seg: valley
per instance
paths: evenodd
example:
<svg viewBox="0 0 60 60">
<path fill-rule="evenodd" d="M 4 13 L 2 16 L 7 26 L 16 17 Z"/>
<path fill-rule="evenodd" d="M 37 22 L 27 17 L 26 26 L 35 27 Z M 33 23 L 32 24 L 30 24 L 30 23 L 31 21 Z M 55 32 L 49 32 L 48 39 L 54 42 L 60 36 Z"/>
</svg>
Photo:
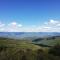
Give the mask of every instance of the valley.
<svg viewBox="0 0 60 60">
<path fill-rule="evenodd" d="M 43 37 L 30 37 L 32 36 L 28 37 L 29 36 L 19 39 L 17 39 L 9 37 L 5 37 L 1 36 L 3 37 L 0 36 L 0 60 L 36 60 L 40 59 L 41 60 L 41 59 L 46 60 L 58 60 L 56 59 L 60 60 L 60 36 L 56 35 L 58 36 L 46 36 L 46 35 Z"/>
</svg>

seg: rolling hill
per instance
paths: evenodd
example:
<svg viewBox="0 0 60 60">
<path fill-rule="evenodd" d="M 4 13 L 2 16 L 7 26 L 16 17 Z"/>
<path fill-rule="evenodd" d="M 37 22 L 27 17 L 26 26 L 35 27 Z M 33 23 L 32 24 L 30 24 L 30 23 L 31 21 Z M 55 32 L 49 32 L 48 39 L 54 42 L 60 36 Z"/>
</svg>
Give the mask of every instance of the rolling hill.
<svg viewBox="0 0 60 60">
<path fill-rule="evenodd" d="M 49 37 L 39 38 L 32 41 L 32 42 L 37 45 L 44 46 L 44 45 L 48 47 L 49 46 L 53 46 L 57 44 L 60 44 L 60 36 L 51 36 L 53 37 Z"/>
<path fill-rule="evenodd" d="M 18 39 L 24 38 L 25 39 L 32 39 L 33 37 L 33 39 L 41 37 L 45 37 L 56 36 L 60 36 L 60 32 L 0 32 L 0 37 L 6 37 Z"/>
</svg>

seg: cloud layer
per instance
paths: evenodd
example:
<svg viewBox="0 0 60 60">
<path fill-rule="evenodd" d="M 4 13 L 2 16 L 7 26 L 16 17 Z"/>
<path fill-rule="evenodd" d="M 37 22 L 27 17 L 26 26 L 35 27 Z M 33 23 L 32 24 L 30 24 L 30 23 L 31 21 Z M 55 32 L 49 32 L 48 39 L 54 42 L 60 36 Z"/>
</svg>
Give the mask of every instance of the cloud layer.
<svg viewBox="0 0 60 60">
<path fill-rule="evenodd" d="M 27 26 L 25 27 L 21 24 L 16 22 L 12 22 L 7 24 L 5 24 L 1 22 L 0 23 L 0 32 L 60 32 L 60 21 L 54 20 L 49 20 L 48 22 L 44 22 L 43 24 L 38 26 L 36 25 L 28 27 Z"/>
</svg>

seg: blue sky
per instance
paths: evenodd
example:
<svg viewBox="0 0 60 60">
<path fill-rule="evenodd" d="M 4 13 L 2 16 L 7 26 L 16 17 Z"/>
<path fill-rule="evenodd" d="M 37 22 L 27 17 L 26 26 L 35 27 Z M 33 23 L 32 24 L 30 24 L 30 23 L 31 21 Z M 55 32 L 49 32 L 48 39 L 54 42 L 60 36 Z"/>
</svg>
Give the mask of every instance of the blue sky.
<svg viewBox="0 0 60 60">
<path fill-rule="evenodd" d="M 4 26 L 0 28 L 0 31 L 5 31 L 7 27 L 9 30 L 12 29 L 12 30 L 11 31 L 33 31 L 32 30 L 34 31 L 36 28 L 36 31 L 42 31 L 40 30 L 46 31 L 50 31 L 52 30 L 50 28 L 50 30 L 46 28 L 46 29 L 48 30 L 44 30 L 45 28 L 43 29 L 39 28 L 41 27 L 44 26 L 42 27 L 48 27 L 46 26 L 43 24 L 47 23 L 49 25 L 48 22 L 49 23 L 54 22 L 54 23 L 58 21 L 59 22 L 60 22 L 60 0 L 0 0 L 0 25 L 4 25 Z M 14 28 L 11 28 L 12 27 L 10 25 L 15 25 L 14 26 L 15 27 L 16 27 L 15 29 L 15 30 L 14 29 Z M 15 26 L 17 25 L 21 26 L 19 27 L 18 27 Z M 52 28 L 54 28 L 52 31 L 55 31 L 53 30 L 56 28 L 52 27 L 51 25 Z M 59 24 L 60 24 L 60 23 L 57 23 Z M 11 27 L 9 28 L 9 26 Z M 47 26 L 49 27 L 50 27 L 50 26 Z M 58 31 L 57 29 L 56 31 Z"/>
</svg>

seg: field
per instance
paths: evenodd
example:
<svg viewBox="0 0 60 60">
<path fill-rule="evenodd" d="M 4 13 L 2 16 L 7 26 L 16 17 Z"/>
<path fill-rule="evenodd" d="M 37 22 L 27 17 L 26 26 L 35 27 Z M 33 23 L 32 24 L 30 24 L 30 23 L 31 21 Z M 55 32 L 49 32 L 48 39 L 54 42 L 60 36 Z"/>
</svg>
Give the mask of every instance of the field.
<svg viewBox="0 0 60 60">
<path fill-rule="evenodd" d="M 35 45 L 36 41 L 33 45 L 32 41 L 28 40 L 22 40 L 7 38 L 1 38 L 0 36 L 0 60 L 58 60 L 56 59 L 60 60 L 59 56 L 60 58 L 60 55 L 57 54 L 57 55 L 52 54 L 54 53 L 50 54 L 52 52 L 50 50 L 53 48 L 49 47 L 41 46 L 36 44 Z M 52 40 L 41 40 L 41 45 L 42 43 L 46 44 L 47 42 L 47 45 L 51 45 L 49 46 L 55 45 L 55 44 L 60 42 L 60 39 L 58 38 L 57 38 L 54 40 L 50 39 Z M 45 41 L 45 42 L 44 43 L 44 41 Z M 40 42 L 39 43 L 40 45 Z M 59 48 L 60 48 L 60 47 L 59 46 Z M 59 51 L 60 51 L 60 50 L 59 49 Z M 58 51 L 58 53 L 59 53 L 59 52 Z"/>
<path fill-rule="evenodd" d="M 60 44 L 60 37 L 54 36 L 56 37 L 45 37 L 41 39 L 43 40 L 40 40 L 41 38 L 34 40 L 33 43 L 39 45 L 39 44 L 49 46 L 53 46 L 57 44 Z M 36 42 L 36 40 L 37 40 L 37 41 Z"/>
</svg>

